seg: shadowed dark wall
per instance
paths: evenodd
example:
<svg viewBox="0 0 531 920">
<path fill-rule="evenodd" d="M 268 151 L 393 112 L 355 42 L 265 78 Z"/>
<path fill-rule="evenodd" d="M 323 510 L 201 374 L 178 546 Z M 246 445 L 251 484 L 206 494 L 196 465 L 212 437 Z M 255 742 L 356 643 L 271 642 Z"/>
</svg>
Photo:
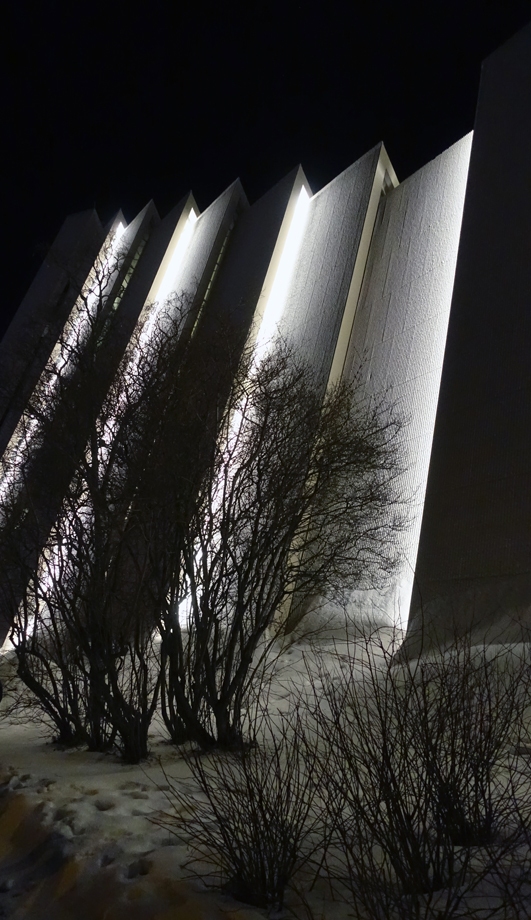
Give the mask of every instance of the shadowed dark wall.
<svg viewBox="0 0 531 920">
<path fill-rule="evenodd" d="M 416 571 L 417 582 L 412 599 L 408 639 L 412 650 L 422 617 L 442 637 L 455 625 L 461 630 L 473 624 L 479 635 L 502 633 L 506 639 L 519 632 L 515 622 L 531 613 L 531 26 L 527 27 L 487 59 L 483 66 L 454 289 Z"/>
</svg>

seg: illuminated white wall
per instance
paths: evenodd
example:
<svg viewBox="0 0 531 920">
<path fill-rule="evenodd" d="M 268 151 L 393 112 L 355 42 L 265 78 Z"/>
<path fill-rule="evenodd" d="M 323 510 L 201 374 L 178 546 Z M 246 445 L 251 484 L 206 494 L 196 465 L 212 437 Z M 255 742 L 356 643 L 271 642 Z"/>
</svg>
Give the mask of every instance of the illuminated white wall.
<svg viewBox="0 0 531 920">
<path fill-rule="evenodd" d="M 199 293 L 206 290 L 218 256 L 222 247 L 236 207 L 243 194 L 239 180 L 223 192 L 201 215 L 192 195 L 188 198 L 171 239 L 165 251 L 145 303 L 140 321 L 145 323 L 144 332 L 147 336 L 158 311 L 172 296 L 183 297 L 190 307 Z"/>
<path fill-rule="evenodd" d="M 251 209 L 239 182 L 235 182 L 200 215 L 192 195 L 172 213 L 170 230 L 151 247 L 149 239 L 137 273 L 151 258 L 149 278 L 139 294 L 133 280 L 123 301 L 135 301 L 133 323 L 140 312 L 146 335 L 159 305 L 172 295 L 185 295 L 198 311 L 208 302 L 208 310 L 231 315 L 231 304 L 247 330 L 254 314 L 253 333 L 260 351 L 265 350 L 278 329 L 314 367 L 325 387 L 331 378 L 354 375 L 362 366 L 366 387 L 377 394 L 386 391 L 410 419 L 405 440 L 404 494 L 413 496 L 413 525 L 403 540 L 406 565 L 385 598 L 374 598 L 374 605 L 384 604 L 385 612 L 403 624 L 407 613 L 418 542 L 452 293 L 471 143 L 471 134 L 398 186 L 382 144 L 375 147 L 313 196 L 301 167 L 295 170 Z M 136 237 L 140 215 L 113 242 L 127 248 Z M 359 609 L 361 597 L 353 596 L 352 613 Z M 117 230 L 118 217 L 110 236 Z"/>
<path fill-rule="evenodd" d="M 326 381 L 329 374 L 344 314 L 377 168 L 380 151 L 378 146 L 364 156 L 310 199 L 304 233 L 286 295 L 280 326 L 282 334 L 300 350 L 303 356 L 311 362 L 320 376 Z"/>
<path fill-rule="evenodd" d="M 179 288 L 181 271 L 193 233 L 198 214 L 198 208 L 193 199 L 190 195 L 181 214 L 163 257 L 147 298 L 150 303 L 160 303 L 164 301 Z"/>
<path fill-rule="evenodd" d="M 262 291 L 262 297 L 266 300 L 264 309 L 256 318 L 256 337 L 257 359 L 263 355 L 280 326 L 284 310 L 287 294 L 305 232 L 310 204 L 310 194 L 305 184 L 294 192 L 294 201 L 292 207 L 288 205 L 285 234 L 280 233 L 278 259 L 273 256 L 274 269 L 272 273 L 272 283 L 268 292 Z"/>
<path fill-rule="evenodd" d="M 375 599 L 375 605 L 383 604 L 394 619 L 404 625 L 409 607 L 426 485 L 455 271 L 472 137 L 471 133 L 387 194 L 381 205 L 354 324 L 346 371 L 351 376 L 361 365 L 366 386 L 374 393 L 386 392 L 408 419 L 404 446 L 407 471 L 401 482 L 404 494 L 413 496 L 412 506 L 413 526 L 404 536 L 402 546 L 406 561 L 395 585 L 384 599 Z M 353 609 L 362 600 L 354 598 Z"/>
<path fill-rule="evenodd" d="M 95 312 L 111 291 L 118 272 L 115 263 L 120 252 L 127 253 L 133 238 L 128 234 L 120 211 L 114 221 L 92 267 L 49 359 L 48 368 L 54 370 L 54 375 L 48 373 L 46 387 L 41 398 L 53 403 L 58 387 L 69 375 L 71 366 L 75 366 L 90 331 Z M 39 427 L 38 419 L 24 410 L 1 459 L 0 470 L 0 500 L 4 499 L 13 489 L 17 490 L 20 470 L 26 462 L 35 434 Z"/>
</svg>

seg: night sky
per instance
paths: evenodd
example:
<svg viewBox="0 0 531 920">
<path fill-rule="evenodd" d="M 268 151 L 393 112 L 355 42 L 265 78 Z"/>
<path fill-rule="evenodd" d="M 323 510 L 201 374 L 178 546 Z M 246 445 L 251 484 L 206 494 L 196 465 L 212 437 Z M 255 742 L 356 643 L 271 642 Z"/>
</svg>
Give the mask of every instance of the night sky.
<svg viewBox="0 0 531 920">
<path fill-rule="evenodd" d="M 128 222 L 152 197 L 162 216 L 191 188 L 202 210 L 239 175 L 252 203 L 300 161 L 315 192 L 382 139 L 400 180 L 405 178 L 472 129 L 481 61 L 531 19 L 530 0 L 431 0 L 420 5 L 407 2 L 324 0 L 311 4 L 295 2 L 183 2 L 155 0 L 98 3 L 9 0 L 3 5 L 3 32 L 8 45 L 2 57 L 2 111 L 4 163 L 3 284 L 0 311 L 0 335 L 24 294 L 66 214 L 94 207 L 105 222 L 121 207 Z"/>
</svg>

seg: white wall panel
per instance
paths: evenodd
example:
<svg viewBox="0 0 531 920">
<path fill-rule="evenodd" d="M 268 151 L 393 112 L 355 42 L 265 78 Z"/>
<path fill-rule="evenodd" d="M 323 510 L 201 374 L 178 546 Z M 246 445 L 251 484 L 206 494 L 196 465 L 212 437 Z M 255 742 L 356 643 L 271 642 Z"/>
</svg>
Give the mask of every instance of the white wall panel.
<svg viewBox="0 0 531 920">
<path fill-rule="evenodd" d="M 350 376 L 360 370 L 369 390 L 378 394 L 386 392 L 408 420 L 403 446 L 407 471 L 403 478 L 404 491 L 414 496 L 411 510 L 414 524 L 403 537 L 404 567 L 398 577 L 395 594 L 392 600 L 394 617 L 404 622 L 407 615 L 417 550 L 454 278 L 471 144 L 470 134 L 386 195 L 381 204 L 353 329 L 346 370 Z"/>
</svg>

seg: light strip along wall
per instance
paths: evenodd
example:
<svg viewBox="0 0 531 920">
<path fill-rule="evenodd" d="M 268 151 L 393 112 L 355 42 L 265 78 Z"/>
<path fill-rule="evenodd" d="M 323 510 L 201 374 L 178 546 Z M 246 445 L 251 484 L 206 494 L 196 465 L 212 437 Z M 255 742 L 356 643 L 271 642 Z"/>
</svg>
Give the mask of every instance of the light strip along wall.
<svg viewBox="0 0 531 920">
<path fill-rule="evenodd" d="M 190 194 L 181 214 L 154 280 L 145 303 L 161 303 L 170 295 L 176 291 L 179 278 L 179 271 L 183 263 L 186 251 L 193 234 L 193 230 L 199 214 L 199 209 L 192 194 Z"/>
<path fill-rule="evenodd" d="M 386 594 L 359 595 L 351 600 L 353 612 L 365 606 L 368 613 L 383 612 L 402 628 L 406 625 L 426 487 L 454 279 L 470 153 L 471 139 L 469 134 L 390 192 L 382 201 L 373 235 L 344 370 L 345 376 L 351 379 L 359 374 L 368 393 L 396 405 L 406 422 L 403 434 L 403 462 L 405 470 L 397 484 L 398 490 L 410 501 L 407 510 L 412 526 L 398 537 L 405 562 Z"/>
<path fill-rule="evenodd" d="M 262 356 L 274 338 L 281 319 L 289 286 L 306 227 L 311 191 L 303 170 L 299 167 L 266 276 L 256 307 L 251 340 L 254 336 L 258 357 Z"/>
<path fill-rule="evenodd" d="M 84 285 L 83 290 L 72 311 L 66 325 L 70 325 L 70 329 L 63 340 L 59 340 L 52 353 L 57 373 L 65 369 L 70 360 L 69 348 L 73 346 L 75 341 L 79 342 L 82 332 L 81 325 L 87 326 L 87 334 L 94 307 L 109 293 L 116 275 L 116 261 L 121 243 L 127 226 L 121 219 L 116 219 L 103 245 Z"/>
<path fill-rule="evenodd" d="M 51 400 L 55 394 L 59 383 L 59 376 L 68 371 L 68 367 L 71 362 L 71 353 L 76 344 L 82 343 L 84 330 L 88 333 L 90 322 L 90 316 L 95 306 L 111 289 L 116 272 L 112 269 L 112 262 L 116 258 L 126 227 L 119 212 L 112 225 L 93 265 L 60 336 L 48 361 L 54 365 L 55 376 L 50 377 L 46 385 L 46 396 Z M 1 459 L 0 476 L 0 499 L 4 498 L 12 490 L 17 490 L 17 476 L 26 461 L 29 449 L 39 424 L 38 420 L 35 416 L 24 410 Z M 103 276 L 104 288 L 100 288 Z"/>
<path fill-rule="evenodd" d="M 343 374 L 354 323 L 355 315 L 368 258 L 371 240 L 373 235 L 379 204 L 383 193 L 389 188 L 398 186 L 398 180 L 385 148 L 382 143 L 378 161 L 374 176 L 373 183 L 350 285 L 328 381 L 328 387 L 339 381 Z"/>
</svg>

